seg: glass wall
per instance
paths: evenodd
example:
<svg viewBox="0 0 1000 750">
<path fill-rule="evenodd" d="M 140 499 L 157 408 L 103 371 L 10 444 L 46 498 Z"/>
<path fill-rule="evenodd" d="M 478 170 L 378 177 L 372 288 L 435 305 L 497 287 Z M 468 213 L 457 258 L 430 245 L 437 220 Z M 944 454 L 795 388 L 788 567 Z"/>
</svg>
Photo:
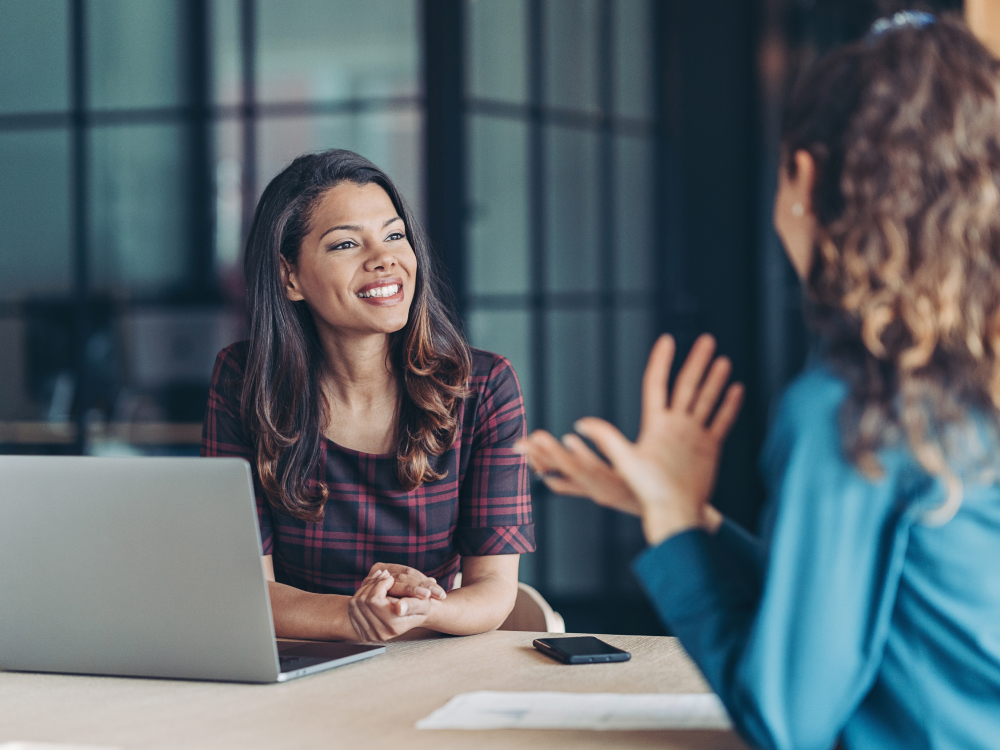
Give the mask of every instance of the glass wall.
<svg viewBox="0 0 1000 750">
<path fill-rule="evenodd" d="M 422 218 L 432 197 L 448 192 L 427 179 L 428 121 L 425 78 L 431 56 L 449 52 L 428 47 L 421 0 L 0 0 L 0 218 L 6 231 L 0 237 L 0 344 L 8 361 L 0 371 L 0 450 L 8 452 L 195 453 L 216 351 L 243 335 L 241 249 L 256 201 L 269 180 L 300 153 L 337 147 L 355 150 L 388 171 Z M 464 21 L 463 54 L 450 57 L 463 68 L 464 93 L 453 87 L 465 126 L 464 158 L 464 271 L 452 277 L 472 344 L 509 356 L 521 378 L 530 426 L 562 434 L 586 413 L 606 416 L 636 434 L 640 377 L 656 321 L 654 159 L 656 132 L 655 0 L 461 0 L 450 6 Z M 608 591 L 637 595 L 626 561 L 642 545 L 638 525 L 578 499 L 550 497 L 541 484 L 534 486 L 541 552 L 524 558 L 523 577 L 563 602 L 592 599 Z"/>
<path fill-rule="evenodd" d="M 468 244 L 468 328 L 473 345 L 502 353 L 512 360 L 525 393 L 530 429 L 543 428 L 562 436 L 580 416 L 600 415 L 612 420 L 633 436 L 637 433 L 640 376 L 654 333 L 655 306 L 651 235 L 654 230 L 652 177 L 655 128 L 653 4 L 650 0 L 467 0 L 467 34 Z M 541 552 L 525 560 L 523 576 L 556 597 L 587 597 L 610 588 L 618 593 L 632 584 L 623 563 L 641 543 L 637 524 L 581 500 L 550 496 L 540 482 L 533 489 Z"/>
<path fill-rule="evenodd" d="M 389 171 L 418 211 L 423 207 L 421 37 L 418 0 L 331 1 L 225 0 L 0 0 L 0 218 L 5 228 L 0 247 L 5 273 L 0 280 L 0 343 L 8 359 L 0 379 L 0 447 L 21 452 L 196 452 L 215 352 L 243 335 L 240 272 L 241 246 L 257 198 L 269 179 L 302 152 L 338 147 L 359 151 Z"/>
<path fill-rule="evenodd" d="M 424 203 L 421 159 L 423 129 L 419 0 L 373 0 L 364 3 L 332 0 L 212 0 L 213 92 L 218 106 L 215 129 L 216 172 L 217 262 L 222 277 L 237 275 L 241 240 L 251 218 L 253 205 L 270 179 L 301 153 L 343 147 L 363 154 L 388 172 L 419 213 Z"/>
</svg>

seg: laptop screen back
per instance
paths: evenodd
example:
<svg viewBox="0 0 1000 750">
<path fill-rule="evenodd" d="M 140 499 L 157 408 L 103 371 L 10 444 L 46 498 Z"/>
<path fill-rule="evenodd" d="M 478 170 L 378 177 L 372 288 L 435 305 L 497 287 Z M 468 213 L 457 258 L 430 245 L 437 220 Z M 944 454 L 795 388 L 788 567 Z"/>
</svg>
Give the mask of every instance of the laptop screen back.
<svg viewBox="0 0 1000 750">
<path fill-rule="evenodd" d="M 2 669 L 265 682 L 277 679 L 277 660 L 248 463 L 240 459 L 1 456 L 0 465 L 0 663 Z"/>
</svg>

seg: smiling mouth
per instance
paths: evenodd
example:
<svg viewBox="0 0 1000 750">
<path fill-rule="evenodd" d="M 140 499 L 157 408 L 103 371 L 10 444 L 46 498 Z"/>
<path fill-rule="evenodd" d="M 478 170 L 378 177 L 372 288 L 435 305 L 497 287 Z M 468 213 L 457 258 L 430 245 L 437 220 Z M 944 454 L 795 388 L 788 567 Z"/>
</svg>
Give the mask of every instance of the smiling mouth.
<svg viewBox="0 0 1000 750">
<path fill-rule="evenodd" d="M 390 297 L 398 293 L 401 289 L 401 285 L 396 283 L 383 286 L 375 287 L 358 293 L 356 297 L 363 298 L 381 298 Z"/>
</svg>

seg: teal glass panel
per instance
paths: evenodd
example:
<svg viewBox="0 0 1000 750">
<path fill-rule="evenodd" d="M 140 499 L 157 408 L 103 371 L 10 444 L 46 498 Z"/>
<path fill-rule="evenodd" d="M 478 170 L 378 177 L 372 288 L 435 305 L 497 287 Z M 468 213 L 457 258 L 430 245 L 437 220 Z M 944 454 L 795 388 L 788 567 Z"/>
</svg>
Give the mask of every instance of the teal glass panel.
<svg viewBox="0 0 1000 750">
<path fill-rule="evenodd" d="M 528 93 L 527 52 L 527 0 L 466 0 L 467 30 L 467 88 L 469 96 L 515 103 L 526 103 Z"/>
<path fill-rule="evenodd" d="M 184 10 L 186 4 L 170 0 L 91 0 L 86 3 L 88 39 L 89 103 L 94 108 L 131 108 L 177 106 L 184 103 L 186 73 L 184 67 L 186 56 L 183 42 Z"/>
<path fill-rule="evenodd" d="M 0 47 L 4 59 L 0 67 L 0 113 L 55 111 L 65 110 L 69 108 L 68 21 L 69 12 L 67 0 L 0 0 Z"/>
<path fill-rule="evenodd" d="M 531 324 L 531 313 L 526 310 L 474 310 L 468 314 L 467 325 L 467 333 L 469 341 L 472 346 L 503 355 L 509 359 L 518 377 L 525 402 L 525 407 L 529 429 L 538 424 L 538 416 L 535 412 L 532 399 Z"/>
<path fill-rule="evenodd" d="M 161 292 L 182 282 L 187 268 L 188 229 L 187 194 L 184 165 L 184 140 L 182 127 L 173 125 L 100 126 L 92 131 L 92 168 L 90 194 L 92 218 L 91 250 L 93 282 L 96 288 L 124 291 L 140 295 Z"/>
<path fill-rule="evenodd" d="M 473 294 L 524 294 L 530 289 L 529 250 L 530 246 L 528 190 L 528 125 L 524 122 L 474 115 L 469 118 L 470 184 L 471 202 L 468 218 L 469 261 L 468 278 L 470 290 Z"/>
<path fill-rule="evenodd" d="M 615 287 L 620 291 L 633 291 L 650 292 L 656 288 L 655 267 L 653 260 L 653 208 L 654 198 L 653 167 L 654 151 L 652 139 L 645 137 L 619 136 L 615 138 L 615 213 L 616 217 L 615 238 Z"/>
<path fill-rule="evenodd" d="M 551 495 L 546 500 L 547 539 L 549 544 L 547 551 L 549 590 L 557 596 L 576 597 L 593 597 L 601 594 L 603 578 L 602 559 L 600 552 L 605 519 L 602 508 L 588 499 Z"/>
<path fill-rule="evenodd" d="M 599 350 L 599 313 L 595 310 L 560 310 L 547 313 L 546 350 L 548 356 L 547 367 L 547 423 L 554 434 L 561 435 L 571 431 L 573 423 L 582 416 L 601 415 L 601 387 L 600 361 L 610 354 Z"/>
<path fill-rule="evenodd" d="M 215 230 L 215 256 L 216 270 L 228 289 L 227 279 L 238 282 L 241 271 L 243 232 L 243 202 L 242 198 L 243 174 L 243 123 L 238 120 L 224 120 L 215 125 L 214 134 Z"/>
<path fill-rule="evenodd" d="M 550 430 L 557 438 L 571 431 L 573 422 L 581 417 L 600 414 L 600 363 L 602 355 L 599 349 L 598 332 L 599 314 L 596 310 L 579 311 L 554 311 L 547 314 L 547 383 L 548 423 Z M 601 581 L 600 556 L 594 553 L 599 548 L 603 521 L 601 509 L 589 500 L 552 496 L 547 501 L 549 579 L 552 590 L 560 595 L 592 595 L 600 590 Z"/>
<path fill-rule="evenodd" d="M 0 226 L 4 227 L 0 235 L 0 300 L 16 301 L 38 295 L 50 296 L 68 293 L 72 286 L 72 268 L 70 239 L 69 168 L 69 136 L 63 129 L 29 132 L 0 132 Z"/>
<path fill-rule="evenodd" d="M 302 0 L 257 0 L 258 60 L 258 98 L 261 102 L 330 101 L 366 97 L 412 95 L 419 93 L 420 49 L 420 17 L 418 0 Z"/>
<path fill-rule="evenodd" d="M 621 568 L 624 574 L 619 574 L 617 578 L 619 588 L 616 592 L 623 597 L 641 598 L 644 592 L 636 577 L 628 572 L 629 563 L 645 550 L 648 546 L 643 533 L 641 519 L 635 516 L 619 513 L 614 516 L 614 530 Z"/>
<path fill-rule="evenodd" d="M 649 119 L 653 117 L 653 73 L 655 66 L 652 35 L 654 27 L 652 0 L 616 0 L 613 5 L 614 44 L 615 62 L 614 98 L 615 112 L 618 116 Z"/>
<path fill-rule="evenodd" d="M 243 102 L 242 85 L 241 0 L 210 0 L 212 52 L 213 98 L 216 103 L 222 105 L 237 105 Z"/>
<path fill-rule="evenodd" d="M 634 440 L 638 435 L 641 412 L 641 383 L 648 356 L 656 335 L 653 310 L 651 306 L 635 309 L 618 309 L 615 314 L 615 341 L 614 356 L 616 365 L 615 402 L 614 424 L 630 439 Z M 615 533 L 619 550 L 624 561 L 633 559 L 646 545 L 639 518 L 620 514 L 615 519 Z M 626 575 L 621 577 L 622 593 L 636 593 L 640 590 L 634 577 Z"/>
<path fill-rule="evenodd" d="M 350 115 L 264 118 L 258 122 L 258 196 L 270 180 L 296 157 L 304 153 L 334 148 L 345 148 L 356 152 L 369 159 L 387 173 L 419 216 L 423 215 L 422 152 L 422 115 L 416 107 Z"/>
<path fill-rule="evenodd" d="M 0 318 L 0 349 L 4 354 L 4 366 L 0 368 L 0 420 L 29 420 L 38 417 L 39 407 L 29 392 L 26 357 L 27 342 L 26 337 L 26 321 L 21 317 Z"/>
<path fill-rule="evenodd" d="M 615 363 L 615 407 L 614 422 L 628 438 L 633 440 L 638 436 L 641 408 L 641 383 L 648 356 L 655 338 L 652 307 L 634 309 L 620 309 L 615 312 L 615 338 L 613 355 Z"/>
<path fill-rule="evenodd" d="M 581 292 L 596 291 L 599 283 L 599 256 L 598 153 L 598 135 L 592 131 L 552 126 L 547 128 L 546 139 L 547 170 L 546 203 L 546 273 L 548 290 L 560 292 Z"/>
<path fill-rule="evenodd" d="M 599 68 L 598 39 L 599 6 L 597 0 L 543 0 L 544 69 L 545 75 L 545 100 L 550 106 L 588 112 L 596 112 L 599 106 L 598 93 Z"/>
<path fill-rule="evenodd" d="M 537 586 L 538 569 L 537 560 L 537 556 L 532 552 L 527 554 L 521 554 L 519 558 L 519 563 L 518 580 L 532 586 Z M 537 517 L 534 523 L 538 523 Z"/>
</svg>

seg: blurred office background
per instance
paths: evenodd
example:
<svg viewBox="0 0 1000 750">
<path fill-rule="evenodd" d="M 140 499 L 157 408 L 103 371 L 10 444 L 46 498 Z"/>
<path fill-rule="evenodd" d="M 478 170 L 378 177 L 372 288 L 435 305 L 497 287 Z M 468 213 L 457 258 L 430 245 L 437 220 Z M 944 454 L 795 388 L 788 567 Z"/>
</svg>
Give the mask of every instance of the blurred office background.
<svg viewBox="0 0 1000 750">
<path fill-rule="evenodd" d="M 762 501 L 755 460 L 775 396 L 801 366 L 809 343 L 800 320 L 799 289 L 770 225 L 782 101 L 802 69 L 829 47 L 862 36 L 873 20 L 906 4 L 873 0 L 77 0 L 0 0 L 0 451 L 16 453 L 197 454 L 211 366 L 217 350 L 242 336 L 241 245 L 256 200 L 269 179 L 299 153 L 333 147 L 354 149 L 388 170 L 421 216 L 449 275 L 471 343 L 509 356 L 521 378 L 531 425 L 562 434 L 580 415 L 600 414 L 637 433 L 640 373 L 655 334 L 669 330 L 686 346 L 704 329 L 715 333 L 751 395 L 728 445 L 715 502 L 752 529 Z M 643 546 L 638 523 L 579 500 L 553 497 L 540 485 L 533 487 L 540 551 L 524 558 L 521 574 L 565 614 L 570 631 L 659 633 L 629 571 L 629 561 Z M 920 4 L 929 9 L 961 8 L 960 1 Z"/>
</svg>

